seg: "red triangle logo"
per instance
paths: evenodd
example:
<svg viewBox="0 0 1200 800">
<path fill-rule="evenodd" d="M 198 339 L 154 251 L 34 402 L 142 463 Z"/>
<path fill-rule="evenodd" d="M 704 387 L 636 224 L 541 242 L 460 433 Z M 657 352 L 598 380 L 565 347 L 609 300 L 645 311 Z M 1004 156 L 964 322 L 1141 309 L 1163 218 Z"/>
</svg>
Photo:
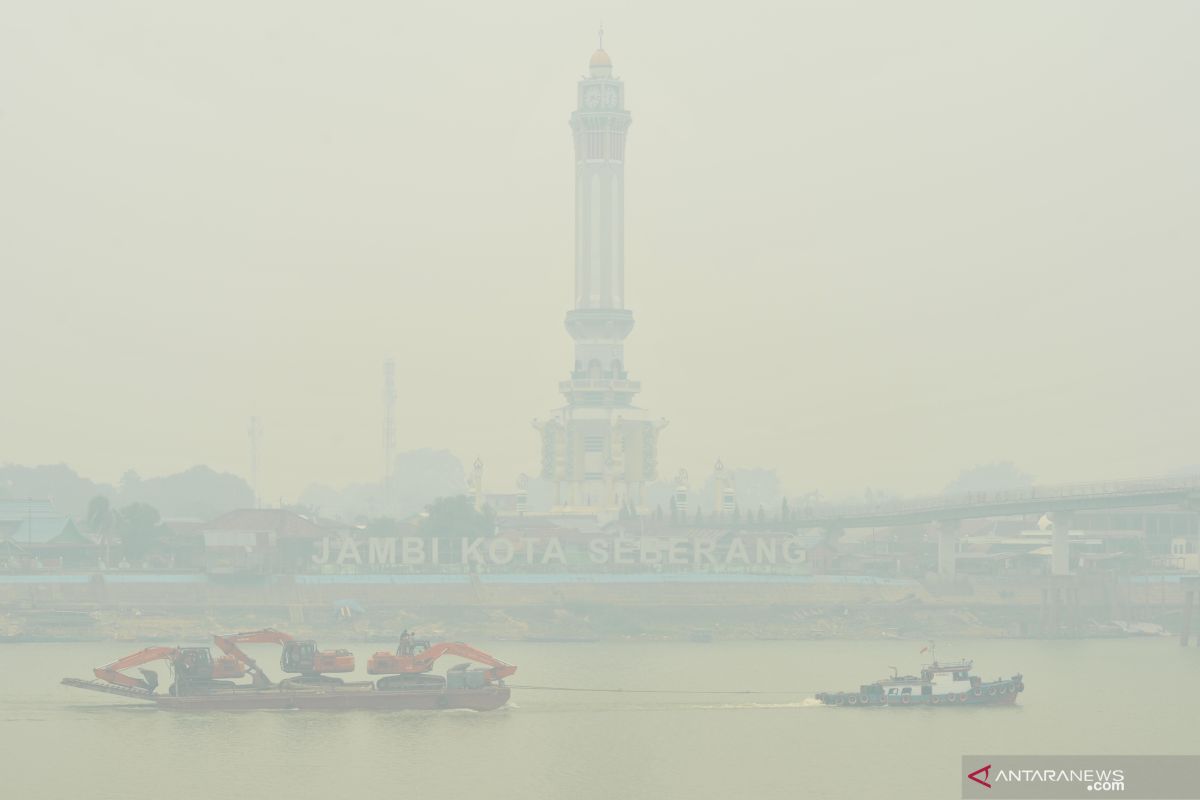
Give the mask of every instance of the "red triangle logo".
<svg viewBox="0 0 1200 800">
<path fill-rule="evenodd" d="M 992 764 L 987 764 L 982 768 L 968 774 L 969 779 L 986 787 L 987 788 L 991 788 L 991 784 L 987 781 Z M 982 772 L 983 778 L 978 777 Z"/>
</svg>

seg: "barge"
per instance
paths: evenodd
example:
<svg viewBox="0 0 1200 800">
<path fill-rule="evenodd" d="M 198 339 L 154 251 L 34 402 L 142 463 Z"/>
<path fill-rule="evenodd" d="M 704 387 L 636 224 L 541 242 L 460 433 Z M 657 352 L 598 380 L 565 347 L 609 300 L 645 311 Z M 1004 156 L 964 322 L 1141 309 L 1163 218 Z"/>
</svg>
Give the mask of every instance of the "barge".
<svg viewBox="0 0 1200 800">
<path fill-rule="evenodd" d="M 510 698 L 510 688 L 502 685 L 489 685 L 473 688 L 447 686 L 441 689 L 396 689 L 380 690 L 370 681 L 358 682 L 322 687 L 279 686 L 268 688 L 241 686 L 192 694 L 162 694 L 143 689 L 115 686 L 98 681 L 64 678 L 61 683 L 72 687 L 101 692 L 132 700 L 149 702 L 168 710 L 244 710 L 261 709 L 290 710 L 338 710 L 361 709 L 390 710 L 433 710 L 466 709 L 481 711 L 495 710 L 505 705 Z"/>
<path fill-rule="evenodd" d="M 93 670 L 94 679 L 63 678 L 63 685 L 149 703 L 168 710 L 239 710 L 262 709 L 336 710 L 357 709 L 394 710 L 495 710 L 507 704 L 511 690 L 503 682 L 517 668 L 463 643 L 419 641 L 406 632 L 395 652 L 378 652 L 369 660 L 368 674 L 384 676 L 374 680 L 347 681 L 327 673 L 354 671 L 354 656 L 347 650 L 321 651 L 313 641 L 299 641 L 281 631 L 266 630 L 214 636 L 215 643 L 225 655 L 215 658 L 207 647 L 151 647 Z M 257 662 L 241 649 L 240 643 L 269 642 L 282 645 L 281 669 L 296 674 L 277 683 L 269 679 Z M 157 673 L 140 665 L 166 660 L 174 679 L 165 693 L 160 692 Z M 429 674 L 435 661 L 446 655 L 456 656 L 484 666 L 461 663 L 447 670 L 444 676 Z M 128 676 L 123 670 L 138 667 L 142 677 Z M 250 675 L 249 683 L 234 680 Z"/>
</svg>

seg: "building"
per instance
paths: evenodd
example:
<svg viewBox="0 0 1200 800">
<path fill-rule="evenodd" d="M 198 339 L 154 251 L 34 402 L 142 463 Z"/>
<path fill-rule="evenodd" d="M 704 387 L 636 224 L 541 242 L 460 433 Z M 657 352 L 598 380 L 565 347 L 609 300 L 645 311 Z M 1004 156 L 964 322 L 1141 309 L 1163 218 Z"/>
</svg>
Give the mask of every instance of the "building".
<svg viewBox="0 0 1200 800">
<path fill-rule="evenodd" d="M 307 569 L 316 542 L 336 532 L 308 518 L 284 509 L 242 509 L 229 512 L 203 525 L 201 532 L 205 551 L 205 569 L 210 572 L 293 572 Z"/>
<path fill-rule="evenodd" d="M 605 515 L 626 506 L 643 507 L 643 486 L 657 477 L 657 437 L 666 420 L 656 420 L 632 403 L 641 383 L 631 379 L 625 367 L 624 341 L 634 327 L 633 313 L 625 307 L 624 254 L 624 171 L 626 138 L 632 115 L 625 107 L 624 83 L 615 77 L 609 55 L 601 47 L 590 57 L 589 74 L 578 82 L 577 106 L 570 118 L 576 161 L 574 307 L 566 315 L 566 329 L 574 341 L 574 364 L 569 378 L 558 386 L 567 403 L 549 419 L 534 421 L 542 436 L 542 477 L 554 483 L 557 508 Z"/>
<path fill-rule="evenodd" d="M 93 563 L 99 550 L 96 542 L 80 532 L 71 518 L 56 512 L 50 500 L 0 500 L 0 562 L 11 567 L 70 566 Z"/>
</svg>

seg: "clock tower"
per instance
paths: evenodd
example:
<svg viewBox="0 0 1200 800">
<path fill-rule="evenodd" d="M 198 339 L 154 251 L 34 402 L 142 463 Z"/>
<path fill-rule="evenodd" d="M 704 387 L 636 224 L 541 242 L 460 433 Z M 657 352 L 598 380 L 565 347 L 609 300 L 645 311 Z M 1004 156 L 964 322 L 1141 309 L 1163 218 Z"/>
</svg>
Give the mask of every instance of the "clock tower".
<svg viewBox="0 0 1200 800">
<path fill-rule="evenodd" d="M 624 82 L 614 78 L 611 60 L 606 52 L 600 48 L 591 57 L 588 76 L 578 82 L 577 109 L 572 113 L 570 123 L 574 136 L 576 178 L 575 263 L 575 309 L 622 309 L 624 304 L 624 154 L 627 131 L 631 123 L 631 115 L 624 107 Z"/>
<path fill-rule="evenodd" d="M 576 107 L 570 118 L 575 157 L 575 217 L 574 308 L 566 314 L 566 329 L 574 341 L 574 366 L 569 379 L 559 384 L 567 403 L 550 420 L 534 422 L 543 435 L 543 477 L 555 482 L 559 506 L 603 513 L 641 505 L 643 484 L 657 477 L 657 433 L 667 422 L 651 420 L 645 410 L 632 405 L 641 384 L 629 378 L 624 361 L 624 341 L 633 328 L 633 313 L 625 308 L 624 257 L 624 170 L 626 135 L 632 119 L 625 107 L 624 82 L 614 77 L 611 59 L 602 47 L 591 55 L 588 75 L 578 82 Z"/>
</svg>

